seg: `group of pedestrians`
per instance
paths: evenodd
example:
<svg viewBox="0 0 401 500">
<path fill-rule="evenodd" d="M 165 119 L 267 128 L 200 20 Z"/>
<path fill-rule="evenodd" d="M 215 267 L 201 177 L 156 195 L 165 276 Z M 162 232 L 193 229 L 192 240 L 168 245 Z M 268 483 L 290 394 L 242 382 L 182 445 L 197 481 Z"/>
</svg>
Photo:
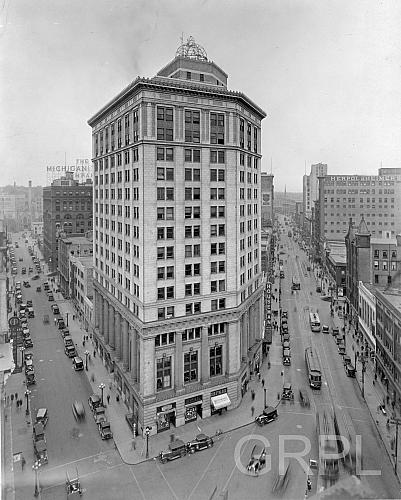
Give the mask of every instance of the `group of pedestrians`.
<svg viewBox="0 0 401 500">
<path fill-rule="evenodd" d="M 12 405 L 14 402 L 15 401 L 17 409 L 19 409 L 23 404 L 23 400 L 18 398 L 18 393 L 16 393 L 9 395 L 5 395 L 6 406 L 7 405 Z"/>
</svg>

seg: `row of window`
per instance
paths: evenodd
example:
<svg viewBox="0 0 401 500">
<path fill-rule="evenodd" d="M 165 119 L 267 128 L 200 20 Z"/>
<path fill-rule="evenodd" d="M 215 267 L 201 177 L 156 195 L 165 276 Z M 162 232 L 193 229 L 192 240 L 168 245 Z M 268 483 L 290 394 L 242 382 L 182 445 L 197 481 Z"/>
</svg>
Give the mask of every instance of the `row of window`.
<svg viewBox="0 0 401 500">
<path fill-rule="evenodd" d="M 174 286 L 168 286 L 164 287 L 157 287 L 157 300 L 166 300 L 175 298 L 174 291 Z M 210 293 L 222 292 L 226 291 L 226 283 L 224 279 L 219 280 L 212 280 L 210 283 Z M 185 284 L 185 297 L 200 295 L 200 282 L 196 283 Z"/>
<path fill-rule="evenodd" d="M 172 388 L 172 356 L 164 356 L 156 360 L 156 390 L 159 391 Z M 199 360 L 200 356 L 198 350 L 191 350 L 183 354 L 183 384 L 197 382 L 199 378 Z M 212 377 L 222 375 L 223 365 L 223 347 L 220 345 L 209 348 L 209 376 Z"/>
<path fill-rule="evenodd" d="M 175 306 L 167 306 L 158 308 L 158 320 L 170 319 L 175 317 Z M 201 302 L 192 302 L 185 305 L 185 314 L 188 315 L 198 314 L 202 312 L 201 309 Z M 226 308 L 226 298 L 220 298 L 218 299 L 212 299 L 210 302 L 210 309 L 213 313 L 213 311 L 222 310 Z"/>
<path fill-rule="evenodd" d="M 157 260 L 174 259 L 174 246 L 168 246 L 166 247 L 157 247 Z M 210 255 L 225 255 L 226 246 L 225 242 L 220 242 L 218 243 L 210 243 Z M 196 257 L 200 256 L 200 245 L 198 244 L 196 245 L 185 245 L 185 257 Z M 187 265 L 192 267 L 192 264 Z"/>
<path fill-rule="evenodd" d="M 159 334 L 155 336 L 155 347 L 161 347 L 175 344 L 176 336 L 176 332 L 170 332 L 166 333 Z M 189 341 L 196 340 L 201 338 L 202 328 L 201 326 L 197 327 L 186 329 L 182 332 L 182 341 Z M 224 322 L 212 324 L 208 326 L 208 336 L 217 335 L 222 335 L 226 333 L 227 329 L 227 323 Z"/>
<path fill-rule="evenodd" d="M 174 279 L 174 266 L 166 266 L 164 267 L 157 267 L 157 280 Z M 211 274 L 225 273 L 226 269 L 226 263 L 223 259 L 223 261 L 212 261 L 210 264 L 210 268 Z M 187 277 L 200 275 L 200 266 L 199 262 L 194 264 L 185 264 L 185 276 Z"/>
</svg>

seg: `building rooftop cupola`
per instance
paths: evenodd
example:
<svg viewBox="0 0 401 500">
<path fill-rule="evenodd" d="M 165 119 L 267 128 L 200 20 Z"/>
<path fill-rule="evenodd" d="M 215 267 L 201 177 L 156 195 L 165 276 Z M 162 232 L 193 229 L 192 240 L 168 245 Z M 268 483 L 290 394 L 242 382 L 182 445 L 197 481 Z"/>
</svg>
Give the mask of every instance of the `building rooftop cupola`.
<svg viewBox="0 0 401 500">
<path fill-rule="evenodd" d="M 221 86 L 227 89 L 227 83 L 228 75 L 212 61 L 208 59 L 206 51 L 201 45 L 197 44 L 192 36 L 189 36 L 185 42 L 182 36 L 181 42 L 176 52 L 175 58 L 157 73 L 157 77 L 168 78 L 189 81 L 203 85 L 212 85 Z"/>
</svg>

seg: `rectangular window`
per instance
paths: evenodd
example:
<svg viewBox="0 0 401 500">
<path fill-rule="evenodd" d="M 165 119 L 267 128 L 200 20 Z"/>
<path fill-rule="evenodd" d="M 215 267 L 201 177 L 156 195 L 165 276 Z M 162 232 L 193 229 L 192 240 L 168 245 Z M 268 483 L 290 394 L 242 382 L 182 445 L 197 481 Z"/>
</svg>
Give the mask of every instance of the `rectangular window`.
<svg viewBox="0 0 401 500">
<path fill-rule="evenodd" d="M 158 391 L 165 389 L 171 388 L 171 356 L 167 356 L 157 359 L 156 382 L 156 387 Z"/>
<path fill-rule="evenodd" d="M 198 380 L 198 351 L 191 351 L 184 354 L 184 383 L 188 383 L 193 382 Z"/>
<path fill-rule="evenodd" d="M 185 149 L 185 162 L 189 162 L 200 163 L 200 149 Z"/>
<path fill-rule="evenodd" d="M 174 124 L 173 119 L 173 108 L 167 107 L 157 106 L 157 140 L 169 141 L 173 141 L 173 128 Z"/>
<path fill-rule="evenodd" d="M 225 132 L 224 121 L 224 114 L 220 113 L 210 113 L 210 144 L 217 144 L 224 145 L 224 136 Z"/>
<path fill-rule="evenodd" d="M 185 142 L 200 143 L 200 111 L 190 110 L 185 110 Z"/>
<path fill-rule="evenodd" d="M 209 355 L 210 371 L 210 375 L 211 377 L 221 375 L 222 373 L 222 347 L 220 344 L 219 346 L 215 346 L 210 348 Z"/>
</svg>

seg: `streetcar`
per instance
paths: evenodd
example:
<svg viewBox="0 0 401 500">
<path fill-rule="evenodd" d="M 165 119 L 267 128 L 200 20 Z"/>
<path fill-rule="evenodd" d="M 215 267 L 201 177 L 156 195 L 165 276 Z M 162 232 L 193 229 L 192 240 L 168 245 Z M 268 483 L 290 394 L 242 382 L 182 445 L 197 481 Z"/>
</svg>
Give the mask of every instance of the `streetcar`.
<svg viewBox="0 0 401 500">
<path fill-rule="evenodd" d="M 294 290 L 300 290 L 301 287 L 299 278 L 297 276 L 293 276 L 292 281 L 291 289 Z"/>
<path fill-rule="evenodd" d="M 318 411 L 316 415 L 316 425 L 319 443 L 319 451 L 320 473 L 325 481 L 327 487 L 335 483 L 338 478 L 339 472 L 339 460 L 336 456 L 338 451 L 337 444 L 334 420 L 334 414 L 332 409 L 326 408 Z"/>
<path fill-rule="evenodd" d="M 358 476 L 362 466 L 362 460 L 360 442 L 357 443 L 356 437 L 356 432 L 351 418 L 346 410 L 340 407 L 336 407 L 334 411 L 334 423 L 337 440 L 338 451 L 342 459 L 344 467 L 350 474 Z"/>
<path fill-rule="evenodd" d="M 322 381 L 321 382 L 322 376 L 320 362 L 317 353 L 313 347 L 307 347 L 305 350 L 305 359 L 307 370 L 309 383 L 310 387 L 316 389 L 320 389 Z"/>
<path fill-rule="evenodd" d="M 313 312 L 312 311 L 309 315 L 310 329 L 311 327 L 312 332 L 320 332 L 321 330 L 321 326 L 320 319 L 317 313 Z"/>
</svg>

